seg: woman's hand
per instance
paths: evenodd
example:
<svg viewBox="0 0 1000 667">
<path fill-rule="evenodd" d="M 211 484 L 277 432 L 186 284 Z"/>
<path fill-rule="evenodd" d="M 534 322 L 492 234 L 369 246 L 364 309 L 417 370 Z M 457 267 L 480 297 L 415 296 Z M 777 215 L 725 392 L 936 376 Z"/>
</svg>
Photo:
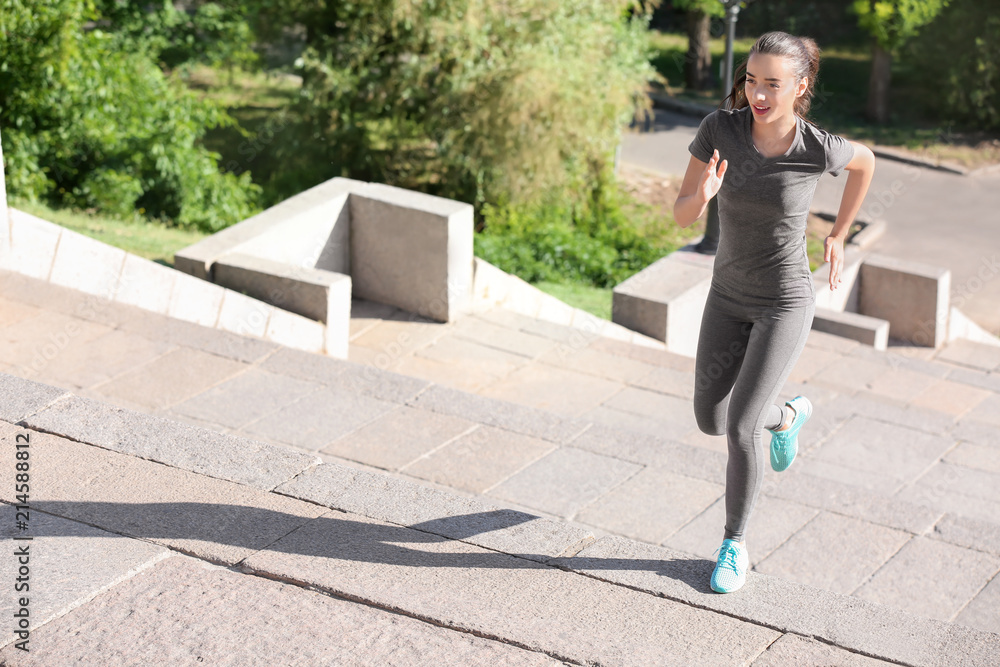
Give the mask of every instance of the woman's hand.
<svg viewBox="0 0 1000 667">
<path fill-rule="evenodd" d="M 702 174 L 698 186 L 698 190 L 706 202 L 712 199 L 719 191 L 726 172 L 728 167 L 728 161 L 723 159 L 719 165 L 719 151 L 716 149 Z M 715 171 L 718 164 L 718 172 Z"/>
<path fill-rule="evenodd" d="M 824 261 L 830 263 L 829 283 L 831 290 L 835 290 L 841 281 L 841 274 L 843 266 L 844 252 L 844 239 L 834 236 L 828 236 L 825 240 L 825 250 Z"/>
</svg>

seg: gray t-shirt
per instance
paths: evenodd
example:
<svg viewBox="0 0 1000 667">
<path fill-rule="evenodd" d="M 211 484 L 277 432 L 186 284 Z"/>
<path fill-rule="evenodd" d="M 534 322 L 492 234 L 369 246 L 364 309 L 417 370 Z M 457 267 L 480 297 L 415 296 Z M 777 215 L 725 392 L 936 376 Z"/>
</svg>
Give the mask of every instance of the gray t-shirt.
<svg viewBox="0 0 1000 667">
<path fill-rule="evenodd" d="M 844 138 L 821 129 L 796 115 L 796 136 L 787 152 L 780 156 L 762 157 L 752 141 L 752 111 L 749 106 L 737 110 L 717 109 L 704 118 L 688 150 L 694 157 L 707 163 L 716 148 L 719 152 L 719 161 L 728 160 L 727 171 L 717 197 L 720 222 L 719 246 L 714 262 L 712 288 L 749 305 L 796 307 L 811 303 L 815 297 L 806 249 L 807 218 L 818 180 L 825 171 L 837 176 L 853 157 L 853 146 Z"/>
</svg>

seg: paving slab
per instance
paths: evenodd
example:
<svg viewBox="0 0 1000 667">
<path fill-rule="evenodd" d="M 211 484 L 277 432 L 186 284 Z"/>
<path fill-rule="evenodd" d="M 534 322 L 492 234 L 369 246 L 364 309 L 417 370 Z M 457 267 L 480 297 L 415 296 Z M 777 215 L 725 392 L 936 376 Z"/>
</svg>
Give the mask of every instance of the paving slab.
<svg viewBox="0 0 1000 667">
<path fill-rule="evenodd" d="M 569 661 L 587 664 L 656 665 L 730 665 L 748 662 L 779 636 L 775 631 L 512 556 L 491 552 L 459 541 L 432 539 L 425 533 L 393 526 L 354 515 L 332 512 L 302 527 L 244 563 L 248 571 L 299 583 L 381 607 L 394 609 L 449 627 L 497 639 Z M 717 637 L 726 641 L 705 641 Z"/>
<path fill-rule="evenodd" d="M 638 432 L 625 428 L 615 428 L 600 424 L 594 424 L 569 443 L 574 447 L 610 457 L 654 467 L 667 468 L 678 474 L 706 480 L 725 485 L 725 472 L 728 454 L 702 449 L 657 436 Z"/>
<path fill-rule="evenodd" d="M 576 348 L 570 345 L 559 345 L 540 357 L 538 361 L 546 365 L 587 374 L 622 383 L 633 384 L 650 373 L 655 368 L 664 368 L 660 366 L 653 366 L 641 361 L 608 353 L 588 347 Z M 693 375 L 691 381 L 693 386 Z"/>
<path fill-rule="evenodd" d="M 948 374 L 947 379 L 966 384 L 975 387 L 986 389 L 993 392 L 1000 392 L 1000 372 L 988 372 L 975 369 L 955 368 Z"/>
<path fill-rule="evenodd" d="M 460 364 L 470 372 L 481 373 L 501 378 L 530 362 L 529 358 L 475 342 L 452 334 L 446 334 L 427 347 L 421 348 L 413 354 L 440 362 Z"/>
<path fill-rule="evenodd" d="M 886 398 L 904 403 L 910 402 L 929 389 L 937 383 L 939 379 L 920 372 L 901 368 L 891 368 L 866 383 L 865 388 L 868 392 Z"/>
<path fill-rule="evenodd" d="M 606 407 L 654 419 L 661 422 L 669 423 L 672 431 L 683 429 L 685 433 L 697 427 L 691 401 L 674 396 L 635 387 L 626 388 L 602 404 Z"/>
<path fill-rule="evenodd" d="M 466 418 L 486 425 L 498 427 L 518 433 L 557 442 L 567 442 L 580 433 L 588 426 L 588 422 L 562 417 L 543 411 L 505 401 L 478 396 L 433 384 L 416 397 L 408 402 L 411 406 Z"/>
<path fill-rule="evenodd" d="M 374 367 L 350 363 L 343 373 L 334 381 L 330 383 L 332 388 L 361 393 L 380 400 L 400 404 L 407 403 L 419 395 L 429 387 L 431 383 L 425 380 Z"/>
<path fill-rule="evenodd" d="M 874 395 L 864 398 L 841 395 L 828 404 L 825 409 L 835 414 L 852 414 L 920 430 L 937 435 L 947 435 L 954 426 L 954 416 L 944 412 L 923 407 L 918 408 L 913 406 L 900 407 L 877 399 Z"/>
<path fill-rule="evenodd" d="M 262 370 L 258 368 L 250 368 L 245 372 L 172 407 L 173 412 L 200 419 L 214 422 L 233 429 L 238 429 L 257 419 L 268 415 L 310 393 L 323 388 L 320 384 Z"/>
<path fill-rule="evenodd" d="M 243 363 L 186 347 L 179 347 L 150 362 L 123 374 L 92 389 L 99 395 L 114 399 L 122 399 L 151 409 L 163 409 L 185 400 L 246 370 L 248 366 Z"/>
<path fill-rule="evenodd" d="M 322 452 L 377 467 L 395 471 L 401 468 L 476 427 L 475 423 L 456 417 L 413 408 L 406 406 L 401 406 L 353 432 L 332 442 Z"/>
<path fill-rule="evenodd" d="M 988 391 L 945 379 L 940 379 L 910 400 L 910 405 L 914 407 L 936 410 L 958 417 L 968 412 L 991 395 Z"/>
<path fill-rule="evenodd" d="M 141 311 L 143 316 L 132 318 L 121 325 L 122 329 L 151 340 L 157 340 L 188 347 L 232 360 L 248 363 L 257 363 L 280 348 L 274 343 L 213 328 L 204 326 L 167 316 Z"/>
<path fill-rule="evenodd" d="M 987 371 L 997 369 L 1000 365 L 1000 347 L 985 345 L 962 339 L 950 342 L 937 353 L 936 359 Z"/>
<path fill-rule="evenodd" d="M 751 567 L 756 565 L 817 515 L 819 510 L 789 501 L 777 499 L 760 494 L 748 524 L 745 535 Z M 678 531 L 664 541 L 665 546 L 687 553 L 711 559 L 720 546 L 725 535 L 726 516 L 725 501 L 723 496 Z"/>
<path fill-rule="evenodd" d="M 5 327 L 38 315 L 45 311 L 41 309 L 15 300 L 0 297 L 0 326 Z M 6 272 L 0 272 L 0 276 L 7 276 Z"/>
<path fill-rule="evenodd" d="M 490 490 L 488 494 L 572 520 L 578 511 L 643 469 L 643 466 L 569 446 L 564 446 L 556 449 L 505 480 Z"/>
<path fill-rule="evenodd" d="M 309 394 L 297 401 L 281 408 L 241 429 L 240 433 L 253 437 L 262 437 L 314 451 L 322 448 L 341 437 L 395 409 L 396 405 L 391 403 L 338 388 L 324 388 Z"/>
<path fill-rule="evenodd" d="M 427 480 L 471 493 L 484 493 L 520 470 L 558 447 L 552 442 L 490 426 L 481 426 L 406 466 L 402 471 L 407 475 Z"/>
<path fill-rule="evenodd" d="M 495 384 L 502 377 L 482 372 L 470 373 L 467 368 L 459 364 L 453 364 L 418 356 L 408 356 L 400 359 L 387 368 L 393 372 L 421 379 L 465 392 L 476 394 Z M 356 350 L 366 348 L 352 348 Z M 359 356 L 355 355 L 352 361 Z"/>
<path fill-rule="evenodd" d="M 506 327 L 475 316 L 465 316 L 451 326 L 451 335 L 531 359 L 539 358 L 555 347 L 556 343 L 548 338 Z"/>
<path fill-rule="evenodd" d="M 915 480 L 956 444 L 950 437 L 932 435 L 919 430 L 883 422 L 863 416 L 856 416 L 846 422 L 842 427 L 820 446 L 808 454 L 812 458 L 822 460 L 875 475 L 876 477 L 903 483 Z"/>
<path fill-rule="evenodd" d="M 893 606 L 919 615 L 944 621 L 951 621 L 1000 570 L 1000 558 L 943 542 L 918 536 L 910 541 L 853 594 L 860 598 Z M 920 586 L 913 586 L 914 572 L 920 572 Z"/>
<path fill-rule="evenodd" d="M 709 584 L 714 562 L 665 548 L 607 535 L 570 558 L 552 559 L 549 564 L 597 578 L 764 625 L 781 632 L 816 638 L 843 649 L 899 664 L 950 667 L 958 662 L 963 665 L 994 665 L 999 635 L 919 617 L 905 611 L 751 571 L 743 588 L 732 594 L 720 595 L 711 591 Z"/>
<path fill-rule="evenodd" d="M 328 385 L 336 381 L 351 365 L 346 361 L 322 355 L 286 348 L 280 348 L 261 362 L 260 367 L 264 370 L 277 374 L 299 379 L 313 381 L 321 384 Z"/>
<path fill-rule="evenodd" d="M 451 330 L 447 324 L 434 323 L 415 315 L 398 311 L 399 319 L 383 320 L 352 339 L 350 344 L 370 348 L 393 357 L 398 357 L 413 353 L 417 350 L 426 347 Z"/>
<path fill-rule="evenodd" d="M 975 444 L 961 441 L 956 447 L 950 450 L 943 458 L 943 462 L 975 469 L 994 474 L 1000 475 L 1000 457 L 997 447 Z"/>
<path fill-rule="evenodd" d="M 702 512 L 725 493 L 724 485 L 674 474 L 667 468 L 646 468 L 583 509 L 576 516 L 576 520 L 615 533 L 656 544 L 660 543 Z"/>
<path fill-rule="evenodd" d="M 266 490 L 270 490 L 319 462 L 316 457 L 248 439 L 219 433 L 164 418 L 120 408 L 84 398 L 71 396 L 26 419 L 25 423 L 32 428 L 181 469 Z"/>
<path fill-rule="evenodd" d="M 582 342 L 587 338 L 585 333 L 572 327 L 534 318 L 502 307 L 498 307 L 476 315 L 481 319 L 512 329 L 542 337 L 562 343 L 577 343 Z"/>
<path fill-rule="evenodd" d="M 1000 556 L 1000 524 L 993 521 L 982 521 L 965 517 L 950 513 L 946 513 L 935 525 L 929 536 L 953 544 L 978 550 L 996 556 Z"/>
<path fill-rule="evenodd" d="M 15 423 L 47 407 L 62 398 L 68 397 L 70 394 L 64 390 L 5 373 L 0 375 L 0 419 L 7 422 Z"/>
<path fill-rule="evenodd" d="M 92 387 L 144 363 L 151 361 L 172 349 L 172 344 L 147 339 L 118 329 L 113 329 L 87 342 L 85 346 L 67 348 L 49 362 L 39 374 L 39 379 L 73 390 Z"/>
<path fill-rule="evenodd" d="M 947 512 L 964 517 L 985 522 L 996 523 L 1000 513 L 1000 503 L 990 500 L 969 495 L 961 490 L 952 490 L 948 487 L 953 484 L 934 485 L 924 484 L 920 482 L 903 487 L 894 497 L 905 502 L 930 508 L 942 514 Z"/>
<path fill-rule="evenodd" d="M 664 439 L 679 440 L 696 428 L 692 417 L 692 421 L 682 420 L 661 419 L 651 416 L 646 416 L 629 411 L 610 407 L 606 403 L 583 414 L 580 419 L 585 419 L 608 428 L 619 429 L 625 432 L 641 433 Z"/>
<path fill-rule="evenodd" d="M 809 382 L 828 387 L 838 391 L 851 393 L 870 384 L 886 372 L 886 368 L 884 364 L 861 359 L 851 356 L 846 356 L 837 363 L 827 366 L 810 377 Z"/>
<path fill-rule="evenodd" d="M 931 467 L 918 481 L 918 485 L 945 492 L 965 495 L 973 499 L 980 499 L 993 503 L 1000 503 L 1000 475 L 990 472 L 944 462 L 940 462 Z"/>
<path fill-rule="evenodd" d="M 134 307 L 116 303 L 110 300 L 69 288 L 19 274 L 3 272 L 2 289 L 6 297 L 31 305 L 45 304 L 43 309 L 54 314 L 62 314 L 113 328 L 121 326 L 135 318 L 144 316 L 146 312 Z"/>
<path fill-rule="evenodd" d="M 835 351 L 819 347 L 815 347 L 806 345 L 803 349 L 795 365 L 789 374 L 788 379 L 793 382 L 805 382 L 824 369 L 842 359 L 843 355 Z"/>
<path fill-rule="evenodd" d="M 806 451 L 801 454 L 801 463 L 797 463 L 797 470 L 812 477 L 823 478 L 840 483 L 866 489 L 876 494 L 886 497 L 891 497 L 907 486 L 907 482 L 899 478 L 884 475 L 881 471 L 859 469 L 859 467 L 852 467 L 809 456 L 810 451 Z"/>
<path fill-rule="evenodd" d="M 828 644 L 787 632 L 775 642 L 759 657 L 752 663 L 752 667 L 782 667 L 793 664 L 799 667 L 829 667 L 833 665 L 840 667 L 874 667 L 891 665 L 892 663 L 850 652 Z"/>
<path fill-rule="evenodd" d="M 693 373 L 668 367 L 654 367 L 650 369 L 644 365 L 648 369 L 647 373 L 630 382 L 632 386 L 678 397 L 687 400 L 693 399 L 695 381 Z"/>
<path fill-rule="evenodd" d="M 19 366 L 36 374 L 44 373 L 45 369 L 63 356 L 72 354 L 86 348 L 89 342 L 111 330 L 108 326 L 55 312 L 45 311 L 37 316 L 23 320 L 0 329 L 0 357 L 9 363 Z"/>
<path fill-rule="evenodd" d="M 966 418 L 962 418 L 957 424 L 951 433 L 953 437 L 959 440 L 967 441 L 996 448 L 1000 448 L 1000 431 L 993 425 L 973 419 Z"/>
<path fill-rule="evenodd" d="M 695 359 L 663 350 L 645 347 L 603 337 L 599 337 L 590 342 L 588 347 L 592 349 L 654 365 L 673 368 L 681 371 L 694 372 Z"/>
<path fill-rule="evenodd" d="M 42 625 L 84 603 L 95 595 L 134 575 L 169 555 L 169 550 L 144 541 L 125 538 L 81 523 L 60 518 L 33 509 L 29 511 L 26 532 L 15 529 L 15 506 L 0 503 L 0 533 L 3 537 L 5 552 L 0 562 L 0 574 L 10 587 L 0 599 L 0 613 L 5 621 L 0 631 L 0 646 L 23 639 L 15 634 L 13 615 L 20 610 L 19 598 L 27 598 L 30 626 L 29 647 L 32 652 L 39 646 L 36 633 Z M 29 587 L 19 593 L 15 589 L 19 559 L 14 555 L 22 549 L 27 549 L 28 580 L 22 582 Z"/>
<path fill-rule="evenodd" d="M 325 510 L 316 505 L 193 473 L 51 435 L 33 432 L 31 436 L 32 458 L 32 506 L 44 512 L 86 523 L 109 531 L 159 544 L 218 563 L 233 564 L 271 543 Z M 12 503 L 14 494 L 13 467 L 7 466 L 0 474 L 0 499 Z M 13 460 L 13 441 L 2 440 L 0 446 L 4 460 Z M 72 461 L 73 475 L 66 475 L 66 461 Z"/>
<path fill-rule="evenodd" d="M 755 567 L 760 572 L 796 582 L 846 595 L 852 593 L 905 544 L 912 537 L 907 533 L 853 518 L 822 512 Z"/>
<path fill-rule="evenodd" d="M 598 406 L 623 388 L 623 384 L 584 373 L 538 364 L 531 364 L 518 369 L 506 376 L 495 380 L 477 393 L 486 397 L 515 402 L 535 408 L 569 416 L 579 416 Z"/>
<path fill-rule="evenodd" d="M 996 613 L 1000 606 L 1000 576 L 995 576 L 957 616 L 954 622 L 985 631 L 1000 634 L 1000 614 Z"/>
<path fill-rule="evenodd" d="M 989 424 L 995 427 L 1000 427 L 1000 395 L 995 393 L 980 402 L 967 413 L 969 418 Z"/>
<path fill-rule="evenodd" d="M 42 627 L 32 635 L 32 653 L 18 656 L 10 646 L 0 657 L 25 665 L 69 664 L 84 658 L 103 665 L 168 664 L 258 664 L 265 655 L 269 664 L 296 665 L 397 665 L 430 664 L 453 665 L 492 664 L 507 666 L 563 664 L 543 654 L 440 627 L 415 619 L 258 577 L 245 575 L 176 555 L 143 572 L 55 622 Z"/>
<path fill-rule="evenodd" d="M 281 493 L 332 508 L 400 525 L 534 560 L 541 560 L 576 552 L 594 539 L 592 531 L 515 509 L 502 509 L 475 498 L 461 496 L 454 492 L 379 473 L 332 464 L 324 464 L 305 472 L 277 489 Z"/>
</svg>

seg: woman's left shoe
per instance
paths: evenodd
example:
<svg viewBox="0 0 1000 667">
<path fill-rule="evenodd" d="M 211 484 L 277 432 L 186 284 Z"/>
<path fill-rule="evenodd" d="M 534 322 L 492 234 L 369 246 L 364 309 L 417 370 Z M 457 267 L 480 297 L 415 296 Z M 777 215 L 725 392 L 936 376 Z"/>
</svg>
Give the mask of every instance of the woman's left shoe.
<svg viewBox="0 0 1000 667">
<path fill-rule="evenodd" d="M 785 404 L 795 410 L 795 416 L 791 425 L 788 429 L 781 431 L 770 430 L 772 434 L 770 449 L 770 458 L 772 469 L 778 472 L 786 470 L 794 460 L 798 449 L 797 436 L 800 429 L 812 415 L 812 404 L 805 396 L 798 396 Z"/>
<path fill-rule="evenodd" d="M 746 575 L 749 565 L 749 561 L 746 548 L 736 541 L 729 539 L 724 539 L 723 544 L 717 552 L 719 554 L 716 566 L 711 577 L 711 588 L 717 593 L 728 593 L 736 591 L 743 586 L 746 580 Z"/>
</svg>

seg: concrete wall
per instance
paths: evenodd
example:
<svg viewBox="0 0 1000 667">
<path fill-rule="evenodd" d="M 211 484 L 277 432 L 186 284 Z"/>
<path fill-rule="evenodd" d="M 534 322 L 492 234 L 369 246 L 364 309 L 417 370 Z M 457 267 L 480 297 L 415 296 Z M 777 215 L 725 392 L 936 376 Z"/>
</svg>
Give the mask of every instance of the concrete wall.
<svg viewBox="0 0 1000 667">
<path fill-rule="evenodd" d="M 438 321 L 451 321 L 471 309 L 473 282 L 473 207 L 468 204 L 380 184 L 371 184 L 351 194 L 351 273 L 355 294 L 359 297 L 396 306 Z"/>
<path fill-rule="evenodd" d="M 79 290 L 92 296 L 95 308 L 102 302 L 118 302 L 194 323 L 273 341 L 293 348 L 322 353 L 329 343 L 332 347 L 327 354 L 347 358 L 346 334 L 336 331 L 329 335 L 323 324 L 277 308 L 261 301 L 136 256 L 15 209 L 9 209 L 9 252 L 0 255 L 0 268 Z M 339 343 L 338 335 L 344 338 L 344 344 Z"/>
<path fill-rule="evenodd" d="M 398 307 L 439 321 L 450 321 L 472 308 L 473 278 L 473 210 L 471 205 L 398 188 L 336 177 L 175 254 L 175 266 L 188 274 L 246 291 L 275 305 L 326 322 L 328 337 L 349 326 L 350 300 L 325 298 L 346 288 L 328 276 L 312 280 L 324 272 L 350 276 L 346 286 L 357 296 Z M 280 280 L 269 282 L 260 270 L 266 264 Z M 326 296 L 316 296 L 309 287 L 323 284 Z M 261 260 L 250 277 L 250 257 Z M 293 283 L 298 286 L 296 298 L 287 299 Z M 283 305 L 270 297 L 272 292 L 289 302 Z M 219 270 L 226 276 L 221 280 L 215 274 Z M 312 278 L 297 280 L 308 273 Z"/>
<path fill-rule="evenodd" d="M 667 351 L 692 357 L 696 354 L 701 320 L 710 287 L 714 257 L 691 252 L 690 245 L 687 249 L 673 253 L 659 260 L 613 289 L 612 321 L 665 343 Z"/>
<path fill-rule="evenodd" d="M 859 313 L 889 321 L 889 336 L 923 346 L 938 347 L 947 342 L 950 288 L 950 270 L 907 260 L 873 254 L 866 259 L 861 268 L 860 282 Z"/>
</svg>

